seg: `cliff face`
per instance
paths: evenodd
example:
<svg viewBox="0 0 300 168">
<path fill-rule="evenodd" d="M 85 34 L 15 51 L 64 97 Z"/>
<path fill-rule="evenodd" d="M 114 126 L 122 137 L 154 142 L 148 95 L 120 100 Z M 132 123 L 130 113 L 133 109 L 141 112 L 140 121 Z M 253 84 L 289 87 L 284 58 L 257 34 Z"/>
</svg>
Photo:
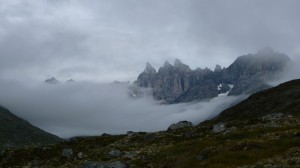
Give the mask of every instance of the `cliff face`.
<svg viewBox="0 0 300 168">
<path fill-rule="evenodd" d="M 239 95 L 245 93 L 250 94 L 269 88 L 270 86 L 266 84 L 266 81 L 274 79 L 278 76 L 291 61 L 285 54 L 278 53 L 269 48 L 265 48 L 254 54 L 250 54 L 238 57 L 228 68 L 223 68 L 219 65 L 217 65 L 214 71 L 207 68 L 203 69 L 198 68 L 192 71 L 187 65 L 183 64 L 180 60 L 176 59 L 173 65 L 166 61 L 163 67 L 159 68 L 158 73 L 148 62 L 145 71 L 139 75 L 137 79 L 137 84 L 142 87 L 153 88 L 153 95 L 156 99 L 165 101 L 167 103 L 171 103 L 188 102 L 198 100 L 208 99 L 223 95 Z"/>
<path fill-rule="evenodd" d="M 155 69 L 148 63 L 147 62 L 144 72 L 141 73 L 138 77 L 139 80 L 137 82 L 138 85 L 142 87 L 151 88 L 155 87 L 154 86 L 155 80 L 156 82 L 156 77 L 157 73 Z"/>
<path fill-rule="evenodd" d="M 164 100 L 168 102 L 172 102 L 176 97 L 178 97 L 189 89 L 190 85 L 189 73 L 191 72 L 190 68 L 186 65 L 182 64 L 179 60 L 175 60 L 174 66 L 167 62 L 165 62 L 164 66 L 159 69 L 155 79 L 154 86 L 154 97 L 160 100 Z"/>
</svg>

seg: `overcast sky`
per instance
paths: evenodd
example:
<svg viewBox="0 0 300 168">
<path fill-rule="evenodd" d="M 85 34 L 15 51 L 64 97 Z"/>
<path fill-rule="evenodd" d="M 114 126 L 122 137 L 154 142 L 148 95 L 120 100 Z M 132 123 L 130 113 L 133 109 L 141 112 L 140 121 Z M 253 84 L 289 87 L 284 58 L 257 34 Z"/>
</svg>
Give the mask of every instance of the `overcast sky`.
<svg viewBox="0 0 300 168">
<path fill-rule="evenodd" d="M 193 68 L 206 66 L 212 68 L 217 64 L 227 67 L 238 56 L 249 53 L 254 53 L 259 49 L 270 45 L 274 50 L 286 53 L 293 59 L 298 59 L 300 54 L 300 0 L 294 0 L 162 0 L 16 0 L 0 0 L 0 79 L 16 79 L 22 81 L 42 81 L 46 78 L 54 76 L 62 80 L 68 79 L 98 81 L 103 82 L 135 80 L 137 76 L 145 67 L 145 63 L 149 62 L 157 69 L 166 60 L 173 62 L 177 57 Z"/>
</svg>

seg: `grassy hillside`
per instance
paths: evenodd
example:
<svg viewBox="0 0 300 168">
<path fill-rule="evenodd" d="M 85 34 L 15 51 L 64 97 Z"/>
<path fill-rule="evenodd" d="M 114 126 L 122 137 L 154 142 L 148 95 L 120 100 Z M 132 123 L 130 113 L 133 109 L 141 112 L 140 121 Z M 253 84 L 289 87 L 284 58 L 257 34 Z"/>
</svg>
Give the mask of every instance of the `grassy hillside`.
<svg viewBox="0 0 300 168">
<path fill-rule="evenodd" d="M 11 113 L 6 109 L 2 107 L 0 107 L 0 149 L 7 148 L 22 147 L 30 145 L 40 145 L 56 143 L 60 141 L 60 138 L 56 136 L 50 134 L 36 127 L 35 127 L 26 121 L 20 118 L 19 118 Z"/>
</svg>

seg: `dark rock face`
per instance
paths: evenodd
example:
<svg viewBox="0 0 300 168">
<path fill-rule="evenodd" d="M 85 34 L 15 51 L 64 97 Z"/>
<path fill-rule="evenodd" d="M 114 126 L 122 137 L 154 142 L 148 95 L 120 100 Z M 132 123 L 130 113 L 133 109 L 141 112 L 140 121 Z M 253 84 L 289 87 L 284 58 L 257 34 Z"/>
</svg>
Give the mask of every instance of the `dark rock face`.
<svg viewBox="0 0 300 168">
<path fill-rule="evenodd" d="M 157 72 L 156 71 L 152 66 L 151 64 L 147 63 L 145 70 L 138 76 L 137 84 L 142 87 L 144 87 L 153 88 L 154 86 L 156 76 Z"/>
<path fill-rule="evenodd" d="M 238 57 L 228 68 L 223 68 L 218 64 L 213 71 L 207 68 L 203 69 L 199 68 L 192 70 L 187 65 L 183 64 L 180 60 L 176 59 L 173 66 L 169 62 L 165 62 L 163 67 L 159 68 L 158 73 L 148 62 L 145 71 L 138 76 L 137 81 L 138 86 L 149 88 L 153 88 L 153 95 L 155 99 L 164 101 L 167 103 L 174 103 L 187 102 L 206 99 L 210 99 L 218 96 L 227 95 L 251 94 L 271 87 L 265 82 L 274 79 L 278 76 L 291 61 L 285 54 L 278 53 L 269 48 L 266 48 L 259 51 L 255 54 L 250 54 Z"/>
<path fill-rule="evenodd" d="M 163 67 L 160 68 L 156 76 L 156 79 L 154 83 L 154 97 L 160 100 L 164 100 L 167 102 L 171 102 L 189 89 L 190 85 L 189 74 L 191 72 L 190 68 L 186 65 L 181 63 L 179 60 L 175 60 L 174 66 L 173 66 L 167 62 L 165 63 Z"/>
</svg>

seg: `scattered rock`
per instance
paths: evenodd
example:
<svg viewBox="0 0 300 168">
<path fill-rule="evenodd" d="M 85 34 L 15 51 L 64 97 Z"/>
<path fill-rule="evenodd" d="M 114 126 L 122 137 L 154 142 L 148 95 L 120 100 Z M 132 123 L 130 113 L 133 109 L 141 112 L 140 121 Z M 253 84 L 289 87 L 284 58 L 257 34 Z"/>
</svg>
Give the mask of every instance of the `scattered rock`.
<svg viewBox="0 0 300 168">
<path fill-rule="evenodd" d="M 226 128 L 224 123 L 220 123 L 213 126 L 213 131 L 214 133 L 218 133 L 224 131 Z"/>
<path fill-rule="evenodd" d="M 133 158 L 137 156 L 137 153 L 135 151 L 131 151 L 129 152 L 125 152 L 125 153 L 124 157 L 132 159 Z"/>
<path fill-rule="evenodd" d="M 255 163 L 254 164 L 241 167 L 242 168 L 262 168 L 260 167 L 267 168 L 280 168 L 295 167 L 299 167 L 300 163 L 300 148 L 292 148 L 288 150 L 284 155 L 273 158 L 262 160 Z"/>
<path fill-rule="evenodd" d="M 216 152 L 215 151 L 212 147 L 207 147 L 205 148 L 204 149 L 200 151 L 200 153 L 196 156 L 197 160 L 201 161 L 207 159 L 209 156 L 210 155 Z"/>
<path fill-rule="evenodd" d="M 122 152 L 119 150 L 112 149 L 114 150 L 110 150 L 108 153 L 109 157 L 114 158 L 121 156 Z"/>
<path fill-rule="evenodd" d="M 190 131 L 185 131 L 183 134 L 184 137 L 187 138 L 191 138 L 196 134 L 194 132 Z"/>
<path fill-rule="evenodd" d="M 63 158 L 64 157 L 70 158 L 73 154 L 73 150 L 70 148 L 65 148 L 67 149 L 63 149 L 62 154 Z"/>
<path fill-rule="evenodd" d="M 267 115 L 261 118 L 264 120 L 276 120 L 281 119 L 284 115 L 284 114 L 280 112 L 278 113 L 274 113 Z"/>
<path fill-rule="evenodd" d="M 78 160 L 79 159 L 82 159 L 84 157 L 83 152 L 79 152 L 77 155 Z"/>
<path fill-rule="evenodd" d="M 3 157 L 5 153 L 5 151 L 1 151 L 0 154 L 1 157 Z"/>
<path fill-rule="evenodd" d="M 100 135 L 106 137 L 111 136 L 111 135 L 107 133 L 102 133 L 104 134 Z"/>
<path fill-rule="evenodd" d="M 131 131 L 127 131 L 127 135 L 130 137 L 136 134 L 135 132 Z"/>
<path fill-rule="evenodd" d="M 171 126 L 169 126 L 168 130 L 177 130 L 178 129 L 191 127 L 194 125 L 190 122 L 188 121 L 181 121 L 176 124 L 172 124 Z"/>
<path fill-rule="evenodd" d="M 145 135 L 148 133 L 146 132 L 139 132 L 127 131 L 127 135 L 130 137 L 136 135 Z"/>
<path fill-rule="evenodd" d="M 278 128 L 280 126 L 278 124 L 272 121 L 273 122 L 271 122 L 267 124 L 265 124 L 265 127 L 269 127 Z"/>
<path fill-rule="evenodd" d="M 156 136 L 152 134 L 148 134 L 144 136 L 144 140 L 148 141 L 152 141 L 156 139 Z"/>
<path fill-rule="evenodd" d="M 126 168 L 130 167 L 126 164 L 119 161 L 116 161 L 112 162 L 89 162 L 82 164 L 84 165 L 78 166 L 81 168 Z"/>
<path fill-rule="evenodd" d="M 50 147 L 44 146 L 46 147 L 42 147 L 42 149 L 43 151 L 51 149 Z"/>
<path fill-rule="evenodd" d="M 205 160 L 205 157 L 203 155 L 199 155 L 195 157 L 197 158 L 197 160 L 201 161 Z"/>
</svg>

